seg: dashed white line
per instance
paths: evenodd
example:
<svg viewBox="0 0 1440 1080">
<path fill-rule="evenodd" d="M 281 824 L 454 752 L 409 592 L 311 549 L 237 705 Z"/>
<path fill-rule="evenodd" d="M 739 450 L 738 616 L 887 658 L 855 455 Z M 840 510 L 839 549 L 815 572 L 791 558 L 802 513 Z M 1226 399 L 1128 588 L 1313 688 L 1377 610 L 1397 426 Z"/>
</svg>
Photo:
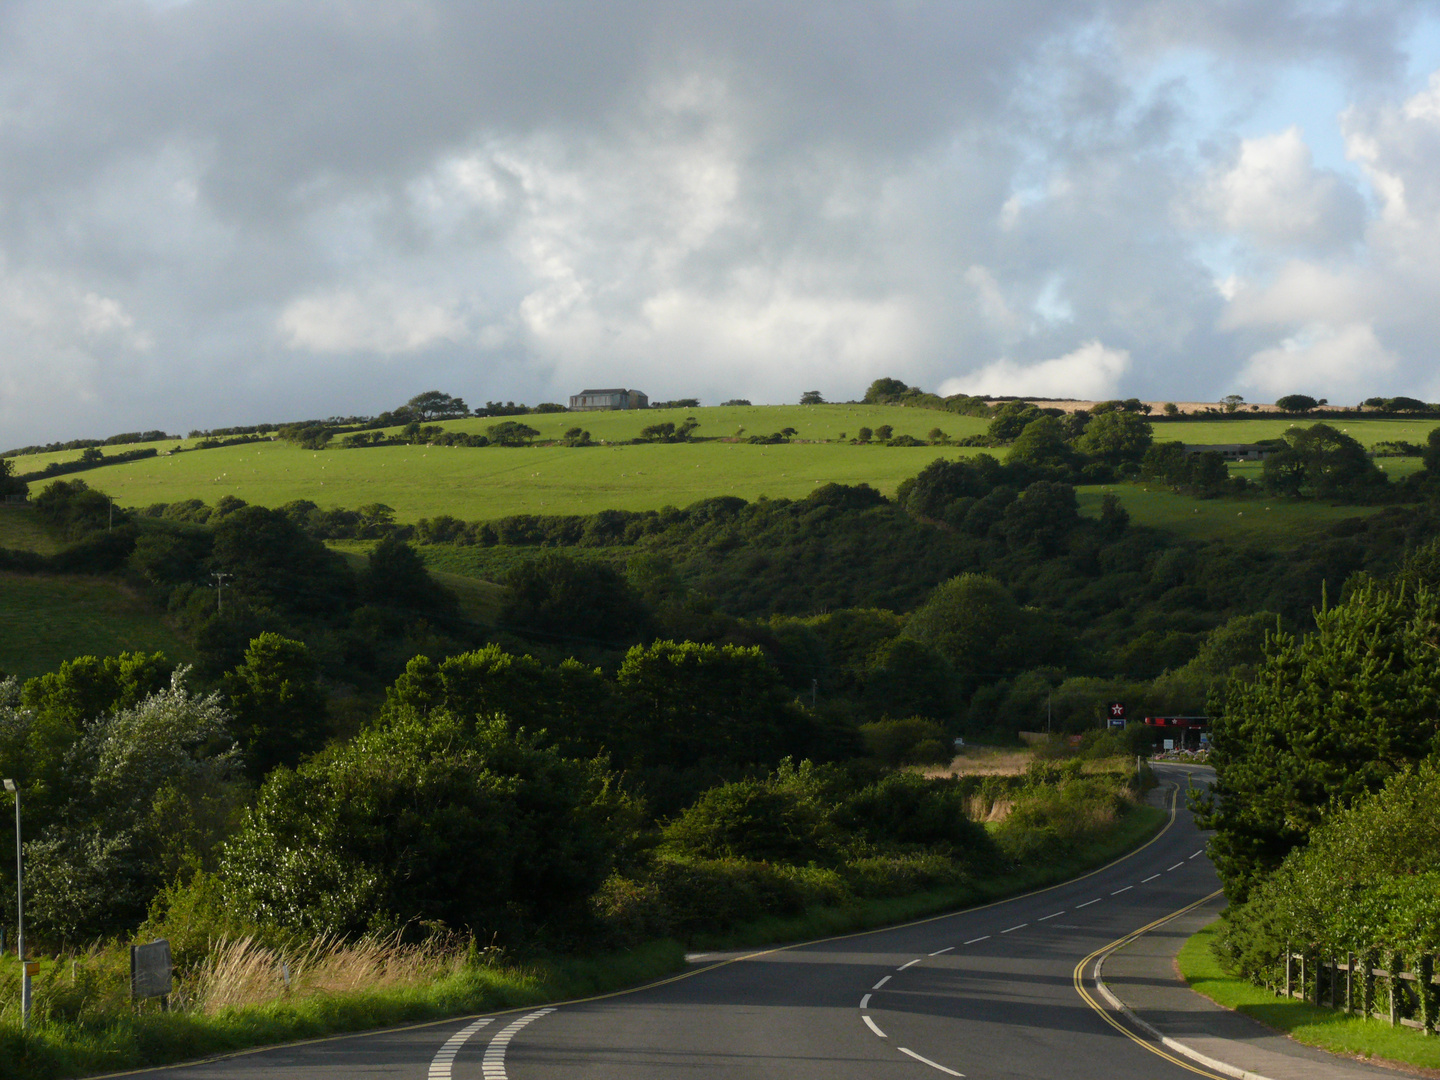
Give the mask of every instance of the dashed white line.
<svg viewBox="0 0 1440 1080">
<path fill-rule="evenodd" d="M 950 946 L 936 951 L 929 954 L 929 956 L 934 957 L 953 951 L 954 947 Z"/>
<path fill-rule="evenodd" d="M 456 1055 L 466 1042 L 479 1030 L 492 1022 L 493 1018 L 487 1017 L 474 1022 L 453 1035 L 446 1041 L 429 1066 L 428 1080 L 449 1080 Z"/>
<path fill-rule="evenodd" d="M 964 1074 L 948 1068 L 921 1055 L 907 1048 L 899 1047 L 900 1052 L 945 1074 L 956 1077 L 964 1077 Z"/>
<path fill-rule="evenodd" d="M 872 987 L 872 991 L 879 991 L 893 976 L 887 975 L 883 977 Z"/>
<path fill-rule="evenodd" d="M 968 945 L 989 939 L 990 935 L 984 935 L 973 939 L 969 939 L 961 944 Z"/>
<path fill-rule="evenodd" d="M 1037 922 L 1041 921 L 1045 921 L 1066 913 L 1066 912 L 1062 910 L 1040 918 L 1036 920 Z"/>
<path fill-rule="evenodd" d="M 920 963 L 922 958 L 917 958 L 908 962 L 896 970 L 899 971 L 903 971 L 916 964 Z"/>
<path fill-rule="evenodd" d="M 1200 849 L 1195 852 L 1190 856 L 1186 859 L 1192 859 L 1204 853 L 1204 849 Z"/>
<path fill-rule="evenodd" d="M 882 1039 L 887 1037 L 884 1032 L 880 1029 L 869 1015 L 863 1015 L 862 1019 L 872 1032 Z"/>
<path fill-rule="evenodd" d="M 508 1080 L 505 1068 L 505 1054 L 510 1042 L 519 1031 L 532 1022 L 556 1010 L 552 1008 L 544 1008 L 526 1015 L 513 1022 L 494 1036 L 486 1049 L 482 1062 L 482 1073 L 484 1080 Z"/>
<path fill-rule="evenodd" d="M 871 994 L 867 993 L 862 998 L 858 1007 L 863 1010 L 868 1008 Z"/>
<path fill-rule="evenodd" d="M 1147 883 L 1161 876 L 1161 875 L 1157 873 L 1146 878 L 1142 880 L 1141 884 Z"/>
<path fill-rule="evenodd" d="M 1126 886 L 1109 894 L 1112 896 L 1117 895 L 1130 890 L 1135 886 Z"/>
<path fill-rule="evenodd" d="M 1002 934 L 1007 934 L 1011 932 L 1025 927 L 1030 924 L 1026 923 L 1024 924 L 1020 924 L 1001 931 Z"/>
<path fill-rule="evenodd" d="M 1166 872 L 1170 872 L 1177 868 L 1183 866 L 1183 861 L 1181 861 L 1168 868 Z"/>
<path fill-rule="evenodd" d="M 1096 898 L 1089 901 L 1077 905 L 1077 909 L 1085 907 L 1098 902 L 1102 898 Z"/>
</svg>

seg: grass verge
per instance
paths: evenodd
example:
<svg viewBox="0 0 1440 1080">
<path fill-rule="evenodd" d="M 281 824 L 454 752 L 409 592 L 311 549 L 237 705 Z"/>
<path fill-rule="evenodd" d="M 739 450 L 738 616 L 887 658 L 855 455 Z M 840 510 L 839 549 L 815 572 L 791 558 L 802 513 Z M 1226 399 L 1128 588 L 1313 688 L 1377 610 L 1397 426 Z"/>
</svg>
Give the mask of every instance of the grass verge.
<svg viewBox="0 0 1440 1080">
<path fill-rule="evenodd" d="M 654 941 L 621 953 L 514 964 L 466 963 L 431 981 L 374 989 L 289 996 L 217 1011 L 161 1012 L 151 1004 L 89 1013 L 89 1019 L 67 1018 L 62 1008 L 22 1033 L 13 1003 L 0 1016 L 0 1059 L 5 1062 L 4 1076 L 18 1080 L 53 1080 L 219 1056 L 254 1048 L 345 1033 L 540 1004 L 608 992 L 661 977 L 684 967 L 683 947 L 674 941 Z M 1167 812 L 1139 805 L 1125 814 L 1107 834 L 1058 862 L 1026 868 L 962 887 L 860 902 L 840 908 L 820 908 L 794 918 L 766 918 L 743 925 L 726 934 L 694 941 L 697 948 L 738 948 L 818 938 L 866 930 L 970 907 L 1053 885 L 1104 865 L 1157 835 L 1168 819 Z"/>
<path fill-rule="evenodd" d="M 712 950 L 743 948 L 787 941 L 800 941 L 868 930 L 965 909 L 1055 885 L 1101 867 L 1148 841 L 1162 829 L 1169 818 L 1169 812 L 1146 806 L 1134 806 L 1102 839 L 1076 848 L 1069 858 L 1040 867 L 1023 867 L 1009 873 L 956 887 L 932 890 L 899 897 L 865 900 L 841 907 L 818 908 L 794 917 L 769 917 L 741 925 L 728 933 L 694 938 L 694 947 Z"/>
<path fill-rule="evenodd" d="M 1269 991 L 1227 974 L 1210 948 L 1220 929 L 1219 919 L 1190 937 L 1177 956 L 1177 966 L 1193 989 L 1221 1005 L 1251 1017 L 1293 1038 L 1298 1042 L 1332 1053 L 1440 1070 L 1440 1040 L 1403 1027 L 1392 1028 L 1387 1022 L 1361 1017 L 1274 996 Z"/>
<path fill-rule="evenodd" d="M 45 1080 L 148 1067 L 232 1053 L 246 1049 L 338 1034 L 520 1007 L 602 993 L 656 978 L 684 967 L 683 949 L 676 943 L 663 940 L 620 953 L 584 959 L 567 959 L 514 966 L 469 965 L 431 983 L 388 990 L 325 994 L 224 1011 L 216 1015 L 159 1011 L 151 1006 L 105 1017 L 105 1022 L 88 1024 L 53 1019 L 22 1033 L 11 1009 L 0 1025 L 0 1060 L 4 1061 L 3 1075 L 12 1080 Z"/>
</svg>

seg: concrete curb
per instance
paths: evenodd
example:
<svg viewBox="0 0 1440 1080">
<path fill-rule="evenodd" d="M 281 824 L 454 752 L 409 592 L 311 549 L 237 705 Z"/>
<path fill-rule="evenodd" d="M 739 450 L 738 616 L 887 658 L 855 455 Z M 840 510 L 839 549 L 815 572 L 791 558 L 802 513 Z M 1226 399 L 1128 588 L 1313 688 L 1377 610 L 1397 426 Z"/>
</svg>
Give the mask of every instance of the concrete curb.
<svg viewBox="0 0 1440 1080">
<path fill-rule="evenodd" d="M 1272 1080 L 1264 1075 L 1248 1071 L 1210 1057 L 1179 1041 L 1165 1036 L 1138 1016 L 1109 990 L 1102 978 L 1103 965 L 1106 957 L 1102 956 L 1095 962 L 1094 979 L 1097 988 L 1110 1005 L 1124 1016 L 1136 1027 L 1167 1048 L 1211 1069 L 1239 1080 Z"/>
</svg>

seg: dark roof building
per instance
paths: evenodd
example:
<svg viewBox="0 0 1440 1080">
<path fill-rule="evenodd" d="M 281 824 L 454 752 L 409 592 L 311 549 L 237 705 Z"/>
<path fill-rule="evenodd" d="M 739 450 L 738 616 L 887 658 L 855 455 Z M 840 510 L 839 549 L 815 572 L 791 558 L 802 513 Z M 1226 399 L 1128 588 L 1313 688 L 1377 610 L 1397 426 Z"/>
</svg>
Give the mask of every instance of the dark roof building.
<svg viewBox="0 0 1440 1080">
<path fill-rule="evenodd" d="M 645 409 L 649 407 L 648 396 L 641 391 L 619 388 L 612 389 L 587 389 L 570 397 L 569 410 L 574 411 Z"/>
</svg>

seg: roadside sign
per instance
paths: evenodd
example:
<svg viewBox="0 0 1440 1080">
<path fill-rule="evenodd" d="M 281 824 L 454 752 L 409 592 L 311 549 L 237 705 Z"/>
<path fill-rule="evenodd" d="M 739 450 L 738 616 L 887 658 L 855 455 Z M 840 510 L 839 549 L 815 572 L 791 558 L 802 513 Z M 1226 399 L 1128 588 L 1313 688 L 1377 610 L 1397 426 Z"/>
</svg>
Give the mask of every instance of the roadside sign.
<svg viewBox="0 0 1440 1080">
<path fill-rule="evenodd" d="M 1113 702 L 1108 707 L 1108 717 L 1111 721 L 1118 720 L 1124 721 L 1126 714 L 1126 706 L 1120 702 Z"/>
<path fill-rule="evenodd" d="M 172 965 L 169 941 L 161 939 L 149 944 L 131 947 L 131 978 L 132 1000 L 153 997 L 166 997 L 172 992 Z"/>
</svg>

